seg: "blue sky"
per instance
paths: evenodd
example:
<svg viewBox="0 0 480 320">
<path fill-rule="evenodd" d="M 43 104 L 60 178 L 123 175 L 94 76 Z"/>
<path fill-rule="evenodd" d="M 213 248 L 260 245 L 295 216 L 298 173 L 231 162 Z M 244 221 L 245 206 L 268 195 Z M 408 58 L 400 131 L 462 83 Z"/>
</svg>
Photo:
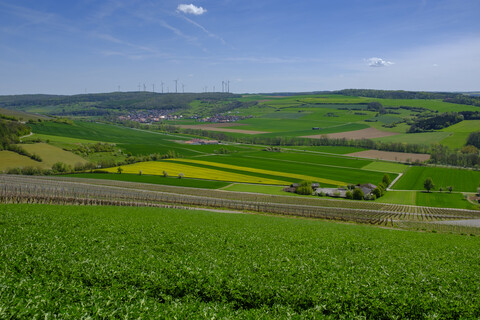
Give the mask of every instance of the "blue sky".
<svg viewBox="0 0 480 320">
<path fill-rule="evenodd" d="M 231 92 L 266 92 L 332 90 L 347 88 L 360 88 L 447 91 L 480 91 L 480 0 L 352 0 L 322 1 L 220 0 L 216 1 L 90 0 L 63 1 L 43 0 L 0 0 L 0 95 L 30 93 L 75 94 L 89 92 L 132 91 L 139 88 L 160 91 L 162 81 L 165 92 L 175 90 L 174 80 L 178 79 L 178 91 L 183 83 L 186 92 L 216 91 L 221 91 L 223 80 L 229 80 Z"/>
</svg>

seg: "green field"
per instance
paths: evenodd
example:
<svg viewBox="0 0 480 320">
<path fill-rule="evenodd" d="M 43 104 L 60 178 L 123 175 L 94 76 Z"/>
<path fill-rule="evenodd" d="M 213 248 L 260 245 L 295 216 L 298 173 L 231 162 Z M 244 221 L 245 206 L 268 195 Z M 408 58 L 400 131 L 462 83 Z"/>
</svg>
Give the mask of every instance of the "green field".
<svg viewBox="0 0 480 320">
<path fill-rule="evenodd" d="M 0 152 L 0 171 L 5 171 L 8 169 L 28 167 L 42 167 L 41 162 L 35 161 L 30 158 L 16 153 L 11 151 L 4 150 Z"/>
<path fill-rule="evenodd" d="M 460 193 L 436 192 L 427 193 L 422 191 L 388 191 L 385 195 L 377 199 L 376 202 L 396 204 L 412 205 L 445 208 L 456 208 L 474 210 L 479 209 L 480 207 L 471 203 L 467 200 L 465 200 L 463 194 Z"/>
<path fill-rule="evenodd" d="M 332 146 L 289 146 L 287 147 L 283 147 L 283 149 L 290 150 L 311 151 L 320 153 L 324 153 L 341 154 L 339 155 L 363 151 L 368 149 L 352 147 Z"/>
<path fill-rule="evenodd" d="M 416 199 L 417 191 L 388 191 L 381 197 L 375 200 L 376 202 L 387 203 L 395 204 L 410 205 L 416 205 Z"/>
<path fill-rule="evenodd" d="M 408 134 L 406 133 L 385 137 L 371 139 L 375 141 L 388 142 L 404 143 L 417 144 L 424 144 L 426 145 L 434 143 L 439 143 L 451 135 L 451 133 L 445 132 L 427 132 L 423 133 L 414 133 Z"/>
<path fill-rule="evenodd" d="M 401 190 L 424 190 L 424 186 L 423 186 L 425 179 L 429 177 L 432 178 L 437 190 L 441 187 L 445 190 L 448 186 L 452 186 L 454 191 L 459 192 L 475 192 L 480 183 L 480 172 L 478 171 L 466 170 L 449 168 L 431 167 L 419 167 L 415 166 L 410 168 L 397 182 L 393 187 L 394 189 Z"/>
<path fill-rule="evenodd" d="M 451 135 L 441 141 L 442 144 L 447 146 L 451 148 L 460 148 L 465 145 L 469 135 L 472 132 L 480 130 L 480 120 L 465 120 L 461 122 L 443 129 L 440 131 L 452 133 Z"/>
<path fill-rule="evenodd" d="M 69 165 L 73 166 L 78 163 L 84 164 L 88 161 L 79 156 L 71 152 L 66 151 L 54 146 L 44 143 L 35 143 L 33 144 L 22 144 L 21 146 L 27 151 L 32 154 L 36 154 L 40 156 L 42 160 L 42 167 L 51 168 L 54 163 L 58 162 L 62 162 Z"/>
<path fill-rule="evenodd" d="M 335 319 L 344 317 L 351 319 L 472 319 L 480 317 L 480 237 L 390 230 L 372 227 L 279 217 L 151 208 L 26 205 L 0 205 L 0 279 L 0 310 L 2 318 L 120 318 L 277 319 L 282 318 Z"/>
<path fill-rule="evenodd" d="M 259 97 L 259 100 L 268 100 L 261 103 L 263 104 L 278 108 L 293 106 L 312 105 L 318 104 L 320 106 L 323 104 L 367 104 L 370 102 L 377 101 L 386 106 L 391 106 L 395 107 L 404 106 L 420 107 L 429 109 L 435 111 L 443 112 L 464 111 L 477 111 L 475 106 L 455 104 L 446 102 L 436 99 L 388 99 L 346 96 L 335 94 L 325 94 L 323 95 L 299 95 L 277 98 Z"/>
<path fill-rule="evenodd" d="M 350 157 L 323 157 L 315 155 L 305 154 L 271 153 L 266 152 L 257 156 L 251 155 L 217 156 L 209 156 L 201 157 L 201 160 L 231 165 L 242 166 L 259 169 L 272 170 L 280 172 L 305 175 L 356 184 L 359 183 L 377 183 L 382 180 L 384 173 L 380 172 L 359 169 L 372 161 L 352 158 Z M 395 178 L 396 174 L 391 174 L 391 179 Z"/>
<path fill-rule="evenodd" d="M 0 108 L 0 115 L 4 115 L 8 117 L 12 117 L 17 118 L 17 119 L 22 121 L 35 120 L 41 119 L 42 120 L 47 120 L 50 118 L 49 117 L 42 115 L 28 113 L 18 110 L 14 110 L 2 108 Z"/>
<path fill-rule="evenodd" d="M 439 207 L 453 208 L 474 209 L 479 209 L 479 205 L 474 205 L 464 198 L 463 194 L 459 193 L 435 192 L 435 193 L 418 192 L 416 199 L 416 205 L 422 206 Z"/>
<path fill-rule="evenodd" d="M 185 155 L 194 155 L 203 153 L 200 151 L 194 151 L 181 144 L 171 141 L 174 140 L 183 140 L 186 138 L 178 137 L 174 137 L 162 134 L 158 134 L 151 132 L 141 131 L 112 125 L 89 122 L 81 122 L 77 121 L 72 125 L 60 123 L 48 122 L 44 122 L 32 125 L 33 132 L 42 134 L 80 139 L 108 142 L 115 143 L 126 151 L 136 155 L 143 154 L 160 153 L 162 154 L 172 150 Z"/>
<path fill-rule="evenodd" d="M 374 171 L 386 172 L 397 173 L 401 173 L 405 172 L 408 168 L 408 166 L 404 164 L 394 162 L 378 161 L 374 161 L 362 167 L 362 169 Z"/>
</svg>

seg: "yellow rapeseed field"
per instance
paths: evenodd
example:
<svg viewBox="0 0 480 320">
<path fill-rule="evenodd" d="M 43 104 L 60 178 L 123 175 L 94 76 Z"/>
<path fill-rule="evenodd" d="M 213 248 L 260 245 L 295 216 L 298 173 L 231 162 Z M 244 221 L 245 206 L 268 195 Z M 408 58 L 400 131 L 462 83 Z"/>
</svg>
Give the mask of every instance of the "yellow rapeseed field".
<svg viewBox="0 0 480 320">
<path fill-rule="evenodd" d="M 316 182 L 329 184 L 334 185 L 346 185 L 347 183 L 340 181 L 304 175 L 274 171 L 254 168 L 232 165 L 220 163 L 189 159 L 170 159 L 170 160 L 186 162 L 187 163 L 200 164 L 212 166 L 220 168 L 239 170 L 247 172 L 251 172 L 272 175 L 299 180 L 308 180 Z"/>
<path fill-rule="evenodd" d="M 138 174 L 142 170 L 142 174 L 157 175 L 163 175 L 163 171 L 167 172 L 169 176 L 178 176 L 179 173 L 183 173 L 184 177 L 189 178 L 193 178 L 225 181 L 251 183 L 281 185 L 287 185 L 291 182 L 271 179 L 229 172 L 227 171 L 211 169 L 207 168 L 197 167 L 191 165 L 174 163 L 166 161 L 151 161 L 147 162 L 141 162 L 129 165 L 121 166 L 124 173 Z M 116 173 L 118 167 L 104 169 L 109 172 Z"/>
</svg>

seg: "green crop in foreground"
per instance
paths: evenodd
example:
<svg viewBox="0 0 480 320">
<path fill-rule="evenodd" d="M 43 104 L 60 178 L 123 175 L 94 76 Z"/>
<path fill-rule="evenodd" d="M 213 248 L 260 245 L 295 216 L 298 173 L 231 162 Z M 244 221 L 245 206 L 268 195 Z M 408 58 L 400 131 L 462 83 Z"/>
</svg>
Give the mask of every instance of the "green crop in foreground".
<svg viewBox="0 0 480 320">
<path fill-rule="evenodd" d="M 289 218 L 150 208 L 52 206 L 43 205 L 0 205 L 0 318 L 209 318 L 333 318 L 404 319 L 441 318 L 480 318 L 480 238 L 443 234 L 421 233 Z"/>
</svg>

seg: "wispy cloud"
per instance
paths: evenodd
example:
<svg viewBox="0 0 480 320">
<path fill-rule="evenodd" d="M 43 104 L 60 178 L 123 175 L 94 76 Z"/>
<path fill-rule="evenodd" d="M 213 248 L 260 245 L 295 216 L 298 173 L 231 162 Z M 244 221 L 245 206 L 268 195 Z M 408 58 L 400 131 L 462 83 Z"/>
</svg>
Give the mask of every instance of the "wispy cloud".
<svg viewBox="0 0 480 320">
<path fill-rule="evenodd" d="M 159 53 L 158 51 L 149 47 L 134 44 L 117 38 L 111 35 L 102 33 L 94 33 L 93 35 L 97 38 L 114 43 L 121 45 L 127 46 L 141 51 L 153 53 Z"/>
<path fill-rule="evenodd" d="M 370 67 L 385 67 L 390 66 L 394 64 L 393 62 L 387 61 L 381 58 L 375 57 L 371 57 L 373 58 L 366 59 L 367 62 Z"/>
<path fill-rule="evenodd" d="M 217 35 L 211 32 L 204 27 L 198 23 L 184 16 L 182 16 L 183 19 L 202 30 L 205 33 L 210 37 L 217 39 L 225 45 L 226 45 L 226 41 L 224 39 Z"/>
<path fill-rule="evenodd" d="M 192 4 L 180 4 L 179 6 L 178 4 L 177 10 L 186 14 L 201 15 L 207 12 L 207 10 L 201 7 L 198 7 Z"/>
<path fill-rule="evenodd" d="M 231 62 L 240 62 L 261 63 L 276 64 L 289 63 L 300 63 L 315 62 L 319 62 L 319 59 L 303 58 L 294 57 L 290 58 L 270 57 L 228 57 L 230 58 L 225 58 L 224 61 Z"/>
<path fill-rule="evenodd" d="M 68 23 L 55 14 L 48 12 L 41 11 L 35 10 L 25 7 L 14 5 L 1 1 L 0 2 L 0 11 L 3 11 L 7 13 L 11 16 L 14 16 L 20 19 L 24 22 L 11 27 L 3 27 L 1 30 L 4 32 L 12 33 L 16 33 L 21 32 L 28 29 L 28 27 L 40 25 L 59 30 L 73 32 L 77 30 Z M 32 32 L 29 29 L 28 32 Z"/>
<path fill-rule="evenodd" d="M 196 42 L 197 38 L 190 36 L 184 33 L 179 29 L 175 27 L 174 27 L 163 20 L 160 20 L 159 22 L 163 27 L 168 29 L 175 33 L 176 35 L 181 37 L 191 42 Z"/>
</svg>

